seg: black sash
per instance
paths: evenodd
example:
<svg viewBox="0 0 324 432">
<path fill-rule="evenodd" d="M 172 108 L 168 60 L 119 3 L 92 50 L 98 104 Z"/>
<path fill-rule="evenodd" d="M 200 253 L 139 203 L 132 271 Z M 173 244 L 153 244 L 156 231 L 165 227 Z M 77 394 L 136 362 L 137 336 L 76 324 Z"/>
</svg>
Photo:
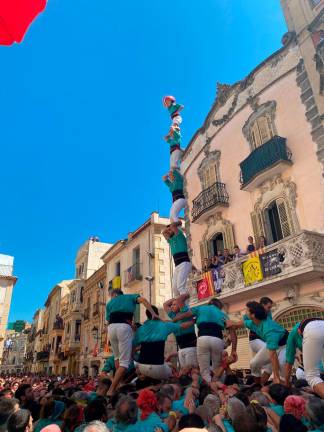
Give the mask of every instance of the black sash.
<svg viewBox="0 0 324 432">
<path fill-rule="evenodd" d="M 205 323 L 201 323 L 198 327 L 198 337 L 203 336 L 211 336 L 223 339 L 223 334 L 222 332 L 223 328 L 218 324 L 210 322 L 203 322 Z"/>
<path fill-rule="evenodd" d="M 289 334 L 290 333 L 286 330 L 285 329 L 285 333 L 279 341 L 278 345 L 281 347 L 282 346 L 286 345 Z"/>
<path fill-rule="evenodd" d="M 177 266 L 182 263 L 185 262 L 190 262 L 190 260 L 189 256 L 187 252 L 180 252 L 173 255 L 173 257 L 175 266 Z"/>
<path fill-rule="evenodd" d="M 261 339 L 256 333 L 250 330 L 249 335 L 249 341 L 252 341 L 257 339 Z"/>
<path fill-rule="evenodd" d="M 165 341 L 156 341 L 154 342 L 142 342 L 141 345 L 140 351 L 139 358 L 138 362 L 141 364 L 163 365 L 164 363 L 164 357 Z"/>
<path fill-rule="evenodd" d="M 180 149 L 180 146 L 178 145 L 172 145 L 174 146 L 170 146 L 170 154 L 171 154 L 176 150 Z"/>
<path fill-rule="evenodd" d="M 186 334 L 177 336 L 176 335 L 176 339 L 179 349 L 182 349 L 192 347 L 196 347 L 197 338 L 195 333 L 194 332 Z"/>
<path fill-rule="evenodd" d="M 298 333 L 302 336 L 305 328 L 308 323 L 315 321 L 323 321 L 323 319 L 321 318 L 310 318 L 303 320 L 300 324 L 298 329 Z"/>
<path fill-rule="evenodd" d="M 174 202 L 179 199 L 181 198 L 185 198 L 184 193 L 183 195 L 183 190 L 176 190 L 172 192 L 172 194 L 173 202 Z"/>
<path fill-rule="evenodd" d="M 133 321 L 133 313 L 127 312 L 123 312 L 117 311 L 119 312 L 112 312 L 110 315 L 109 324 L 118 323 L 125 323 L 131 325 L 132 319 Z"/>
</svg>

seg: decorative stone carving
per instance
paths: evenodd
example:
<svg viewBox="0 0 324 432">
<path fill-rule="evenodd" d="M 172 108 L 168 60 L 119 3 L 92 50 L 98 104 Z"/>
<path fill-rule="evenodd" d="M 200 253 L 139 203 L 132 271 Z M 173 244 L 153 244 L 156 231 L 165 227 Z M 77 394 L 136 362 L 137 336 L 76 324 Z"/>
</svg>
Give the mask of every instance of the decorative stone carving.
<svg viewBox="0 0 324 432">
<path fill-rule="evenodd" d="M 228 98 L 231 92 L 233 86 L 228 84 L 223 84 L 219 82 L 217 82 L 216 85 L 217 89 L 217 93 L 216 102 L 218 102 L 219 105 L 224 105 Z"/>
<path fill-rule="evenodd" d="M 316 267 L 316 272 L 324 271 L 324 235 L 318 233 L 306 231 L 301 231 L 299 234 L 290 236 L 285 239 L 266 247 L 266 252 L 276 249 L 282 258 L 281 273 L 268 277 L 267 279 L 255 284 L 256 287 L 262 286 L 266 282 L 282 280 L 294 276 L 299 272 L 303 274 L 314 271 L 314 267 Z M 251 289 L 254 285 L 245 287 L 244 280 L 241 268 L 242 263 L 248 258 L 244 257 L 234 262 L 224 265 L 225 279 L 222 291 L 222 296 L 226 296 L 227 293 L 230 294 L 234 291 L 238 292 Z M 298 285 L 293 285 L 288 287 L 287 294 L 287 299 L 290 303 L 295 302 L 299 294 Z"/>
<path fill-rule="evenodd" d="M 248 119 L 245 123 L 242 129 L 243 134 L 249 143 L 251 150 L 253 149 L 251 134 L 251 130 L 255 122 L 259 117 L 263 116 L 267 116 L 271 124 L 271 127 L 274 135 L 277 135 L 277 129 L 276 131 L 275 121 L 276 101 L 272 100 L 265 103 L 256 107 L 256 110 L 250 115 Z"/>
<path fill-rule="evenodd" d="M 288 287 L 286 297 L 285 299 L 288 300 L 291 305 L 295 305 L 298 303 L 299 291 L 299 286 L 298 284 L 294 284 L 294 285 Z"/>
<path fill-rule="evenodd" d="M 282 37 L 281 41 L 284 46 L 290 45 L 289 44 L 294 41 L 295 43 L 296 41 L 296 33 L 293 31 L 289 31 L 291 32 L 286 32 Z"/>
<path fill-rule="evenodd" d="M 202 237 L 202 241 L 206 243 L 210 241 L 214 235 L 218 233 L 222 233 L 224 242 L 224 247 L 232 250 L 234 246 L 235 242 L 234 237 L 234 233 L 233 224 L 229 221 L 222 218 L 222 212 L 216 212 L 215 215 L 209 217 L 207 223 L 207 228 L 205 232 Z"/>
<path fill-rule="evenodd" d="M 237 103 L 239 94 L 238 90 L 234 96 L 232 104 L 227 113 L 223 115 L 220 119 L 214 119 L 211 123 L 215 126 L 220 126 L 227 122 L 231 117 L 235 110 Z"/>
</svg>

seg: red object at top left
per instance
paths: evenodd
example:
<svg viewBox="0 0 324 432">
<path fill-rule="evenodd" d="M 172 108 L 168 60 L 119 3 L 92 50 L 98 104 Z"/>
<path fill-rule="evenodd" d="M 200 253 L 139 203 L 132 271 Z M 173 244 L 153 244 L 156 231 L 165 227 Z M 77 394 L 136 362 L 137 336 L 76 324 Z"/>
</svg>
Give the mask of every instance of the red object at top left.
<svg viewBox="0 0 324 432">
<path fill-rule="evenodd" d="M 46 0 L 0 0 L 0 45 L 11 45 L 16 42 L 18 43 L 22 41 L 26 32 L 33 21 L 37 16 L 40 13 L 46 8 Z"/>
</svg>

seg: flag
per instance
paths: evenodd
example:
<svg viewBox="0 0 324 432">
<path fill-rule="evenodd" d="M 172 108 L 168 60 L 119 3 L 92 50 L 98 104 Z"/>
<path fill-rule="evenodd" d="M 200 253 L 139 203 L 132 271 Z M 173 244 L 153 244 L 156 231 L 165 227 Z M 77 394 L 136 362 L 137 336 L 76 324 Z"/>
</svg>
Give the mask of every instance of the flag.
<svg viewBox="0 0 324 432">
<path fill-rule="evenodd" d="M 127 271 L 127 281 L 128 283 L 134 280 L 134 276 L 133 267 L 135 266 L 132 266 L 128 268 Z"/>
<path fill-rule="evenodd" d="M 23 40 L 24 36 L 32 22 L 37 16 L 40 13 L 46 8 L 46 0 L 0 0 L 0 45 L 11 45 L 15 42 L 20 42 Z"/>
<path fill-rule="evenodd" d="M 214 286 L 213 277 L 211 271 L 207 271 L 209 272 L 204 272 L 202 275 L 202 279 L 200 279 L 197 283 L 197 295 L 199 300 L 207 298 L 213 296 L 215 292 L 214 291 Z"/>
<path fill-rule="evenodd" d="M 259 257 L 253 257 L 242 263 L 242 270 L 244 278 L 244 281 L 245 285 L 249 285 L 263 280 L 263 276 L 261 264 L 260 259 Z"/>
</svg>

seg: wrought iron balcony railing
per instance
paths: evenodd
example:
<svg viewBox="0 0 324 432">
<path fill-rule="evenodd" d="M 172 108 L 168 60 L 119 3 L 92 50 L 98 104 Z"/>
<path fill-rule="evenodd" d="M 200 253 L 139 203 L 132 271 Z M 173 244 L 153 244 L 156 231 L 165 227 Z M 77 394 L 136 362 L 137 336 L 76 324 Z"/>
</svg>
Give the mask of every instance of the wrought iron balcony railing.
<svg viewBox="0 0 324 432">
<path fill-rule="evenodd" d="M 259 175 L 268 169 L 281 162 L 291 163 L 291 153 L 286 144 L 286 138 L 275 136 L 259 147 L 252 151 L 246 159 L 240 163 L 241 173 L 241 183 L 243 188 Z"/>
<path fill-rule="evenodd" d="M 206 189 L 205 189 L 193 200 L 192 217 L 193 222 L 197 220 L 201 215 L 214 207 L 220 205 L 224 206 L 228 206 L 229 198 L 226 188 L 225 183 L 217 182 L 212 185 Z"/>
<path fill-rule="evenodd" d="M 143 279 L 142 272 L 142 263 L 134 263 L 133 265 L 129 267 L 125 272 L 124 270 L 124 284 L 125 286 L 135 281 L 140 281 Z"/>
</svg>

